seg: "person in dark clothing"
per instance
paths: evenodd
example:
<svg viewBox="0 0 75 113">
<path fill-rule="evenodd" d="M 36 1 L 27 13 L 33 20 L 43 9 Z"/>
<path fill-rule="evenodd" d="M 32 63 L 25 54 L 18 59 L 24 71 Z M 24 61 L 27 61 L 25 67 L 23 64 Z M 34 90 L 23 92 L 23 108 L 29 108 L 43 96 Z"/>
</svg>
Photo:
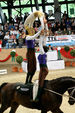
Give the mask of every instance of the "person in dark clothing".
<svg viewBox="0 0 75 113">
<path fill-rule="evenodd" d="M 9 21 L 9 23 L 14 23 L 14 20 L 10 14 Z"/>
<path fill-rule="evenodd" d="M 35 44 L 34 40 L 37 36 L 38 37 L 44 28 L 44 22 L 43 22 L 45 17 L 43 16 L 45 16 L 43 12 L 37 11 L 34 12 L 27 17 L 24 23 L 24 26 L 27 31 L 29 31 L 28 34 L 29 35 L 31 35 L 26 37 L 27 51 L 27 58 L 28 62 L 27 67 L 28 71 L 26 81 L 26 83 L 31 82 L 33 76 L 36 70 L 36 63 L 34 62 L 36 62 L 35 58 L 34 54 L 35 56 L 34 42 Z M 41 23 L 41 27 L 40 27 L 38 32 L 34 35 L 33 34 L 33 30 L 30 28 L 33 28 L 33 24 L 36 18 L 39 18 Z M 27 26 L 28 28 L 30 30 L 27 30 Z"/>
<path fill-rule="evenodd" d="M 44 83 L 44 81 L 48 73 L 47 61 L 47 57 L 46 53 L 49 49 L 49 47 L 45 46 L 43 46 L 45 53 L 43 54 L 39 54 L 38 59 L 40 67 L 39 80 L 39 86 L 37 95 L 35 99 L 35 102 L 39 102 L 39 101 L 41 97 L 42 92 Z"/>
<path fill-rule="evenodd" d="M 6 13 L 4 13 L 5 23 L 7 23 L 7 18 Z"/>
<path fill-rule="evenodd" d="M 36 68 L 36 63 L 35 50 L 35 38 L 36 38 L 40 35 L 41 31 L 42 30 L 38 31 L 35 35 L 34 32 L 34 30 L 29 28 L 27 34 L 25 35 L 29 34 L 28 35 L 26 38 L 27 52 L 27 69 L 28 73 L 27 71 L 26 83 L 25 81 L 26 85 L 27 83 L 31 83 L 33 75 L 35 74 Z M 30 29 L 30 30 L 29 31 L 29 29 Z"/>
<path fill-rule="evenodd" d="M 65 21 L 68 17 L 68 15 L 65 10 L 63 14 L 63 18 Z"/>
</svg>

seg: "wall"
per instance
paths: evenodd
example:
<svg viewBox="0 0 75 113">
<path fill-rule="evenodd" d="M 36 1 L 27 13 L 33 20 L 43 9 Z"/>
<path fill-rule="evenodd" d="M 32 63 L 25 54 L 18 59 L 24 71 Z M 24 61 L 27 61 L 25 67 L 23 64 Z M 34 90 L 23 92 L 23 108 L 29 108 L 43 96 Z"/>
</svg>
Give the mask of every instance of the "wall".
<svg viewBox="0 0 75 113">
<path fill-rule="evenodd" d="M 4 60 L 5 59 L 8 57 L 9 54 L 10 56 L 10 52 L 14 49 L 2 49 L 0 53 L 0 60 Z M 27 50 L 26 48 L 16 48 L 15 51 L 16 49 L 16 53 L 24 58 L 26 58 L 26 54 Z M 16 62 L 12 62 L 12 59 L 11 58 L 5 62 L 0 62 L 0 66 L 2 64 L 18 64 Z"/>
</svg>

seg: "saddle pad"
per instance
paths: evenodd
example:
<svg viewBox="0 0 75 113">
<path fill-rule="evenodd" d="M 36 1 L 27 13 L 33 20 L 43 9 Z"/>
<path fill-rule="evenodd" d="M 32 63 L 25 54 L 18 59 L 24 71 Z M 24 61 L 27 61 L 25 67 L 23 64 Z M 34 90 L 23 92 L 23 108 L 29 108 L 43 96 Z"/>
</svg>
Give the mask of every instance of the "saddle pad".
<svg viewBox="0 0 75 113">
<path fill-rule="evenodd" d="M 39 80 L 36 80 L 33 84 L 33 100 L 35 100 L 36 96 L 37 96 L 39 83 L 38 84 Z"/>
<path fill-rule="evenodd" d="M 33 85 L 31 84 L 22 84 L 16 87 L 17 91 L 23 95 L 30 95 L 31 97 L 32 93 Z"/>
</svg>

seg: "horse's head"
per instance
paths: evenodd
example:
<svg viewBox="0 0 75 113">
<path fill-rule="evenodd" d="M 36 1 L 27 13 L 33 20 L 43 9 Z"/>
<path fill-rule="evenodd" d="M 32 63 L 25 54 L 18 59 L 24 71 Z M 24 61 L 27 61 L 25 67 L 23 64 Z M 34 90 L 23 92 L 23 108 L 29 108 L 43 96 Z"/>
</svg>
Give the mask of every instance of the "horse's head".
<svg viewBox="0 0 75 113">
<path fill-rule="evenodd" d="M 74 105 L 75 101 L 75 87 L 71 88 L 70 89 L 69 87 L 68 92 L 70 96 L 68 102 L 70 105 Z"/>
</svg>

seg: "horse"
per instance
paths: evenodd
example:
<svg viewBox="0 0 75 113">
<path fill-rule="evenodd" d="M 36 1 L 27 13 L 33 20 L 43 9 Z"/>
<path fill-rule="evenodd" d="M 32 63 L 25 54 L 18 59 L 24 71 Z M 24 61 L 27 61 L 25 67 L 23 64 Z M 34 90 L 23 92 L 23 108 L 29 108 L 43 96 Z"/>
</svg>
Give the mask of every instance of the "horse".
<svg viewBox="0 0 75 113">
<path fill-rule="evenodd" d="M 64 93 L 69 89 L 67 88 L 74 87 L 75 85 L 75 78 L 70 77 L 66 76 L 68 77 L 62 77 L 51 80 L 46 80 L 44 81 L 44 85 L 40 100 L 40 101 L 36 103 L 37 102 L 29 101 L 31 100 L 31 96 L 28 94 L 23 94 L 18 90 L 22 88 L 20 87 L 26 85 L 22 83 L 3 83 L 0 87 L 0 102 L 1 104 L 0 113 L 2 113 L 7 109 L 10 107 L 11 108 L 9 113 L 15 113 L 17 109 L 19 106 L 20 105 L 21 105 L 28 108 L 41 110 L 41 113 L 48 113 L 46 112 L 51 111 L 53 113 L 63 113 L 63 111 L 61 111 L 60 107 L 62 103 L 62 97 Z"/>
<path fill-rule="evenodd" d="M 72 87 L 68 89 L 68 92 L 70 96 L 68 102 L 70 105 L 74 105 L 75 101 L 75 87 Z"/>
</svg>

